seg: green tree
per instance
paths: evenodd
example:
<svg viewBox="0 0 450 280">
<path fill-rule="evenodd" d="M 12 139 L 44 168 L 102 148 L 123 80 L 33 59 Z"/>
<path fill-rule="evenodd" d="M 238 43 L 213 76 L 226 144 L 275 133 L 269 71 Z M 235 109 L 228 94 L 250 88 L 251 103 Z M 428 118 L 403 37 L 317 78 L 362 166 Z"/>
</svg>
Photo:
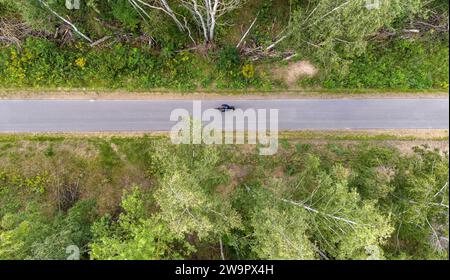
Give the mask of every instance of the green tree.
<svg viewBox="0 0 450 280">
<path fill-rule="evenodd" d="M 356 188 L 363 199 L 382 201 L 391 195 L 394 189 L 391 183 L 395 174 L 395 167 L 398 163 L 398 153 L 386 147 L 368 146 L 359 146 L 358 151 L 352 160 L 351 165 L 352 170 L 349 179 L 349 184 L 351 188 Z"/>
<path fill-rule="evenodd" d="M 288 35 L 297 48 L 303 52 L 307 51 L 312 52 L 319 59 L 329 67 L 333 67 L 337 64 L 342 66 L 342 60 L 362 53 L 366 48 L 369 37 L 373 35 L 384 27 L 390 27 L 397 18 L 406 15 L 412 15 L 420 11 L 423 4 L 421 0 L 381 0 L 377 1 L 355 0 L 314 0 L 308 1 L 308 5 L 301 5 L 293 14 Z"/>
<path fill-rule="evenodd" d="M 41 240 L 43 240 L 50 230 L 48 222 L 43 215 L 39 212 L 36 204 L 31 203 L 25 211 L 17 213 L 8 213 L 3 216 L 0 227 L 0 259 L 5 260 L 19 260 L 28 258 L 31 254 L 31 248 L 34 242 Z"/>
<path fill-rule="evenodd" d="M 161 219 L 159 215 L 150 215 L 144 203 L 145 195 L 136 187 L 130 194 L 125 194 L 121 204 L 123 211 L 119 216 L 118 221 L 113 221 L 110 216 L 106 216 L 101 219 L 92 226 L 92 230 L 94 238 L 90 246 L 90 255 L 91 259 L 106 260 L 147 260 L 172 259 L 179 259 L 192 252 L 193 248 L 186 242 L 174 235 Z"/>
<path fill-rule="evenodd" d="M 87 255 L 87 246 L 92 237 L 91 234 L 91 226 L 97 217 L 96 204 L 94 200 L 85 200 L 77 203 L 71 208 L 68 211 L 66 215 L 61 214 L 56 216 L 53 221 L 51 230 L 48 235 L 41 241 L 33 243 L 29 259 L 44 260 L 65 260 L 68 256 L 66 249 L 70 246 L 76 246 L 79 250 L 81 259 Z"/>
<path fill-rule="evenodd" d="M 90 238 L 90 228 L 95 216 L 95 202 L 87 200 L 79 202 L 70 209 L 67 214 L 59 213 L 53 219 L 46 216 L 37 204 L 31 203 L 25 211 L 14 214 L 10 213 L 3 216 L 0 227 L 0 259 L 63 259 L 67 258 L 66 247 L 73 245 L 79 247 L 81 256 L 86 253 L 86 246 Z"/>
<path fill-rule="evenodd" d="M 314 246 L 308 238 L 307 231 L 309 230 L 306 210 L 296 208 L 276 201 L 269 195 L 263 195 L 264 191 L 260 190 L 258 195 L 256 191 L 251 190 L 258 200 L 257 204 L 252 211 L 250 224 L 252 228 L 252 249 L 259 258 L 264 259 L 282 259 L 303 260 L 316 259 L 316 254 Z"/>
<path fill-rule="evenodd" d="M 308 231 L 311 235 L 311 239 L 315 241 L 322 258 L 349 259 L 383 258 L 382 246 L 387 240 L 393 230 L 390 220 L 389 215 L 384 215 L 376 206 L 376 200 L 363 200 L 355 189 L 348 188 L 348 170 L 339 165 L 335 165 L 328 171 L 323 168 L 318 157 L 309 154 L 305 160 L 302 170 L 292 182 L 274 181 L 269 187 L 281 201 L 306 211 L 308 215 L 307 222 L 309 226 Z M 285 184 L 296 187 L 286 187 Z M 278 190 L 284 190 L 281 194 Z"/>
<path fill-rule="evenodd" d="M 417 147 L 412 156 L 404 156 L 397 166 L 396 175 L 393 181 L 394 191 L 384 205 L 387 211 L 393 211 L 396 230 L 393 239 L 389 245 L 393 255 L 401 258 L 436 259 L 448 259 L 448 210 L 449 201 L 448 170 L 448 153 L 443 156 L 439 152 L 422 147 Z"/>
<path fill-rule="evenodd" d="M 217 238 L 240 225 L 240 217 L 232 208 L 229 201 L 221 199 L 220 195 L 213 190 L 223 179 L 218 171 L 219 155 L 218 149 L 210 146 L 201 146 L 185 145 L 176 148 L 177 152 L 167 148 L 168 154 L 162 154 L 162 160 L 166 162 L 161 180 L 160 188 L 156 192 L 155 197 L 156 201 L 160 208 L 162 219 L 166 221 L 171 230 L 181 237 L 185 234 L 191 234 L 195 233 L 199 239 Z"/>
</svg>

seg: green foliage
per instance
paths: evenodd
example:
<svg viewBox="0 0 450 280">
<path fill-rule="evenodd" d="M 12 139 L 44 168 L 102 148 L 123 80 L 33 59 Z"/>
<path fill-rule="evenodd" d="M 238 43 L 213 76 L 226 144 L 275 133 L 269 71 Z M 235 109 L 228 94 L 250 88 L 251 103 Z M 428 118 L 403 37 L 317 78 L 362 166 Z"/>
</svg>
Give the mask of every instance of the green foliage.
<svg viewBox="0 0 450 280">
<path fill-rule="evenodd" d="M 55 86 L 67 84 L 77 87 L 86 86 L 92 81 L 91 85 L 103 86 L 110 83 L 111 88 L 126 82 L 125 81 L 132 73 L 136 73 L 137 69 L 137 60 L 139 60 L 139 53 L 130 49 L 119 46 L 114 49 L 114 52 L 86 53 L 82 45 L 78 45 L 74 52 L 70 52 L 59 48 L 53 44 L 42 40 L 29 40 L 20 53 L 13 49 L 5 49 L 10 55 L 5 64 L 6 68 L 1 78 L 3 84 L 7 84 L 11 86 L 30 86 L 51 85 Z M 149 56 L 140 66 L 149 69 L 153 69 L 153 61 Z"/>
<path fill-rule="evenodd" d="M 8 184 L 10 184 L 39 194 L 43 194 L 45 192 L 45 188 L 48 183 L 48 174 L 43 173 L 45 174 L 40 175 L 36 175 L 31 177 L 23 177 L 17 174 L 10 174 L 8 178 L 7 178 L 5 174 L 4 180 L 9 180 Z"/>
<path fill-rule="evenodd" d="M 397 174 L 392 182 L 395 189 L 385 204 L 389 209 L 395 213 L 396 229 L 396 238 L 394 239 L 393 250 L 397 256 L 406 256 L 418 259 L 426 258 L 439 259 L 447 259 L 445 241 L 448 236 L 448 204 L 449 197 L 448 174 L 448 154 L 441 156 L 439 151 L 431 151 L 422 147 L 417 147 L 414 154 L 397 165 Z"/>
<path fill-rule="evenodd" d="M 430 44 L 419 41 L 399 40 L 387 46 L 383 45 L 370 45 L 368 50 L 362 55 L 354 59 L 348 69 L 348 75 L 339 74 L 339 70 L 335 71 L 324 81 L 324 85 L 329 88 L 379 88 L 402 89 L 418 89 L 437 88 L 448 89 L 449 79 L 449 52 L 448 43 L 438 41 L 434 44 Z"/>
<path fill-rule="evenodd" d="M 43 216 L 38 213 L 36 204 L 30 204 L 24 212 L 18 214 L 16 213 L 8 213 L 2 217 L 0 231 L 0 259 L 6 260 L 21 259 L 25 259 L 29 257 L 31 253 L 31 249 L 34 242 L 44 239 L 48 231 L 48 226 Z"/>
<path fill-rule="evenodd" d="M 319 184 L 306 203 L 315 207 L 320 214 L 313 214 L 313 223 L 317 224 L 314 234 L 319 241 L 319 247 L 323 249 L 326 253 L 334 258 L 341 259 L 379 259 L 383 258 L 383 253 L 381 247 L 387 240 L 393 230 L 390 221 L 389 216 L 384 216 L 375 206 L 374 201 L 368 200 L 363 201 L 355 189 L 349 189 L 346 172 L 341 166 L 335 166 L 329 175 L 319 175 L 317 179 Z M 340 231 L 345 234 L 334 234 Z"/>
<path fill-rule="evenodd" d="M 218 88 L 245 88 L 251 86 L 258 88 L 264 87 L 264 77 L 257 72 L 254 65 L 250 63 L 245 63 L 240 54 L 238 49 L 235 46 L 227 45 L 215 54 L 214 53 L 217 74 L 220 78 L 217 85 Z M 266 82 L 267 83 L 272 84 L 271 80 Z"/>
<path fill-rule="evenodd" d="M 218 54 L 217 63 L 216 65 L 220 72 L 229 72 L 236 71 L 241 65 L 241 58 L 238 49 L 233 46 L 228 45 L 230 46 L 225 46 Z"/>
<path fill-rule="evenodd" d="M 310 226 L 309 231 L 318 244 L 322 254 L 335 259 L 350 259 L 383 258 L 381 245 L 385 243 L 387 238 L 393 230 L 388 217 L 382 215 L 371 200 L 363 200 L 355 189 L 348 188 L 348 172 L 341 165 L 334 165 L 329 171 L 325 171 L 319 158 L 309 155 L 306 160 L 303 169 L 292 182 L 287 182 L 291 187 L 283 186 L 284 182 L 276 181 L 271 188 L 286 200 L 282 201 L 307 211 L 309 215 L 308 223 Z M 339 232 L 344 234 L 335 234 Z"/>
<path fill-rule="evenodd" d="M 223 235 L 229 232 L 231 229 L 239 227 L 240 223 L 239 215 L 232 209 L 230 204 L 225 201 L 221 200 L 217 194 L 212 193 L 212 188 L 216 186 L 221 179 L 220 177 L 215 180 L 219 158 L 218 150 L 205 146 L 198 147 L 190 146 L 181 146 L 181 152 L 173 153 L 177 156 L 167 154 L 162 158 L 166 162 L 162 172 L 161 185 L 160 189 L 155 193 L 155 198 L 161 210 L 162 219 L 167 222 L 172 231 L 181 237 L 185 234 L 194 233 L 201 239 L 207 239 Z"/>
<path fill-rule="evenodd" d="M 123 210 L 117 221 L 113 221 L 108 215 L 104 217 L 93 225 L 92 230 L 94 237 L 93 241 L 90 245 L 90 258 L 100 260 L 149 260 L 172 259 L 179 259 L 192 252 L 192 247 L 186 242 L 179 238 L 163 223 L 158 215 L 154 216 L 149 215 L 144 202 L 145 197 L 137 187 L 131 193 L 124 195 L 121 205 Z"/>
<path fill-rule="evenodd" d="M 147 49 L 139 49 L 126 45 L 116 44 L 112 50 L 106 49 L 99 50 L 91 49 L 82 44 L 78 44 L 72 48 L 65 48 L 59 47 L 55 44 L 43 39 L 29 39 L 21 50 L 11 47 L 0 49 L 0 87 L 55 87 L 122 88 L 132 90 L 138 90 L 162 88 L 169 88 L 181 90 L 191 90 L 200 86 L 209 70 L 200 66 L 205 63 L 204 59 L 186 52 L 173 53 L 169 49 L 168 54 L 154 55 Z M 240 62 L 232 72 L 234 76 L 225 76 L 236 80 L 240 83 L 244 82 Z M 226 63 L 228 58 L 224 58 L 222 62 Z M 248 81 L 256 80 L 256 76 L 252 79 Z"/>
<path fill-rule="evenodd" d="M 363 88 L 394 89 L 399 90 L 436 88 L 441 89 L 448 89 L 448 34 L 436 35 L 434 28 L 429 31 L 421 30 L 418 38 L 407 39 L 402 36 L 396 36 L 382 40 L 377 39 L 378 32 L 387 32 L 398 33 L 398 30 L 407 29 L 410 22 L 421 21 L 427 21 L 428 16 L 439 10 L 439 1 L 426 2 L 421 0 L 395 1 L 379 1 L 379 7 L 375 9 L 367 9 L 366 5 L 367 1 L 312 1 L 312 5 L 302 6 L 294 13 L 291 29 L 291 41 L 301 48 L 299 52 L 317 62 L 323 68 L 318 78 L 301 80 L 302 85 L 322 85 L 327 88 Z M 439 12 L 445 17 L 445 12 Z"/>
<path fill-rule="evenodd" d="M 149 259 L 220 258 L 220 249 L 228 259 L 447 259 L 448 219 L 448 154 L 425 147 L 414 148 L 413 153 L 405 154 L 388 145 L 367 143 L 359 145 L 334 143 L 327 145 L 298 144 L 285 139 L 277 155 L 264 158 L 251 151 L 244 152 L 237 146 L 172 145 L 165 137 L 124 137 L 77 139 L 42 137 L 31 138 L 3 137 L 0 142 L 0 259 L 64 259 L 68 257 L 66 247 L 74 245 L 80 247 L 82 259 Z M 45 178 L 45 193 L 26 186 L 40 185 L 40 177 Z M 77 156 L 67 146 L 77 146 Z M 52 156 L 45 155 L 50 146 Z"/>
<path fill-rule="evenodd" d="M 395 167 L 397 162 L 396 157 L 397 155 L 393 153 L 390 149 L 379 147 L 361 147 L 361 149 L 352 163 L 352 166 L 354 166 L 352 174 L 350 175 L 349 184 L 352 188 L 356 188 L 360 194 L 364 199 L 377 200 L 382 200 L 387 198 L 394 189 L 391 183 L 392 178 L 395 174 Z M 386 166 L 382 164 L 386 162 Z"/>
<path fill-rule="evenodd" d="M 314 52 L 317 58 L 333 68 L 335 64 L 340 67 L 344 66 L 339 60 L 362 54 L 367 46 L 368 37 L 374 34 L 382 28 L 391 26 L 394 21 L 399 17 L 411 13 L 411 16 L 422 8 L 422 0 L 379 0 L 376 8 L 367 7 L 367 0 L 348 1 L 342 0 L 337 1 L 331 0 L 315 0 L 297 9 L 293 15 L 292 21 L 290 27 L 290 34 L 293 41 L 299 49 Z"/>
<path fill-rule="evenodd" d="M 91 231 L 91 225 L 97 217 L 96 212 L 96 202 L 91 200 L 86 200 L 77 203 L 64 215 L 62 214 L 58 215 L 53 221 L 51 229 L 46 237 L 38 242 L 33 243 L 30 259 L 43 260 L 63 260 L 68 257 L 67 248 L 70 246 L 77 246 L 80 250 L 80 257 L 87 257 L 87 244 L 92 240 Z"/>
<path fill-rule="evenodd" d="M 417 40 L 408 40 L 398 36 L 389 37 L 381 42 L 372 39 L 381 31 L 399 34 L 401 30 L 410 28 L 412 23 L 421 21 L 435 23 L 435 16 L 442 26 L 448 15 L 448 5 L 445 1 L 401 0 L 381 0 L 379 9 L 367 9 L 367 0 L 347 1 L 318 0 L 310 1 L 248 1 L 244 7 L 228 15 L 227 20 L 238 18 L 243 21 L 233 27 L 226 25 L 218 27 L 218 44 L 206 49 L 200 47 L 192 53 L 179 51 L 192 48 L 192 42 L 167 15 L 159 10 L 148 9 L 145 18 L 126 0 L 91 0 L 82 2 L 80 10 L 67 10 L 63 0 L 46 0 L 50 8 L 64 18 L 68 19 L 82 32 L 95 41 L 106 36 L 114 37 L 94 48 L 76 42 L 84 42 L 70 27 L 64 23 L 37 0 L 27 1 L 0 0 L 0 14 L 5 17 L 6 26 L 22 21 L 34 31 L 17 47 L 0 47 L 0 88 L 55 88 L 120 89 L 132 91 L 166 89 L 185 90 L 208 89 L 242 89 L 251 88 L 269 90 L 283 86 L 271 72 L 277 59 L 266 59 L 254 62 L 243 56 L 235 46 L 241 35 L 243 29 L 258 14 L 257 22 L 247 38 L 247 46 L 265 47 L 284 34 L 289 38 L 276 47 L 291 51 L 293 47 L 298 50 L 299 59 L 308 59 L 316 63 L 321 70 L 317 78 L 301 80 L 301 85 L 334 88 L 376 88 L 400 90 L 415 89 L 448 89 L 448 33 L 438 36 L 433 28 L 421 30 Z M 12 31 L 7 27 L 6 37 L 0 43 L 10 43 L 23 36 L 21 30 Z M 181 7 L 176 13 L 189 18 L 189 14 Z M 186 25 L 196 25 L 189 20 Z M 202 35 L 192 33 L 195 38 Z"/>
<path fill-rule="evenodd" d="M 140 22 L 141 21 L 140 16 L 135 9 L 132 8 L 132 7 L 127 0 L 119 0 L 117 1 L 113 1 L 112 4 L 112 13 L 115 19 L 119 20 L 125 28 L 126 28 L 133 31 L 137 29 Z"/>
<path fill-rule="evenodd" d="M 45 216 L 36 204 L 32 203 L 25 210 L 18 213 L 8 213 L 2 217 L 0 229 L 0 259 L 67 259 L 66 247 L 73 245 L 79 247 L 81 254 L 85 253 L 85 247 L 90 239 L 90 227 L 95 217 L 95 213 L 94 209 L 95 203 L 91 201 L 85 201 L 77 204 L 66 214 L 59 214 L 52 220 Z"/>
<path fill-rule="evenodd" d="M 10 13 L 17 12 L 21 15 L 23 20 L 28 24 L 35 29 L 40 30 L 51 30 L 52 24 L 47 20 L 48 16 L 47 12 L 41 5 L 37 0 L 28 1 L 26 0 L 0 0 L 0 6 L 4 7 L 4 9 L 10 12 Z M 54 2 L 53 0 L 48 2 Z"/>
<path fill-rule="evenodd" d="M 100 163 L 104 169 L 107 174 L 111 174 L 112 173 L 114 168 L 120 166 L 121 162 L 121 161 L 117 154 L 112 147 L 110 143 L 101 143 L 99 148 L 100 152 L 99 156 L 100 158 Z"/>
<path fill-rule="evenodd" d="M 10 212 L 14 212 L 20 209 L 22 205 L 14 198 L 19 195 L 25 198 L 31 198 L 40 197 L 46 193 L 46 189 L 49 185 L 50 177 L 46 170 L 39 174 L 25 175 L 15 171 L 11 171 L 7 170 L 3 171 L 0 168 L 0 202 L 2 206 L 0 209 L 0 217 L 5 214 Z"/>
<path fill-rule="evenodd" d="M 69 49 L 59 47 L 55 44 L 43 39 L 29 39 L 20 50 L 13 47 L 0 48 L 0 87 L 7 88 L 15 87 L 36 88 L 60 87 L 69 88 L 119 88 L 131 90 L 139 90 L 163 88 L 170 88 L 180 90 L 192 90 L 197 88 L 208 87 L 215 81 L 218 88 L 244 88 L 248 87 L 263 88 L 272 87 L 272 83 L 267 75 L 257 70 L 257 66 L 242 61 L 236 49 L 231 47 L 220 52 L 215 60 L 215 69 L 211 70 L 207 60 L 186 52 L 175 54 L 169 51 L 167 55 L 155 55 L 148 51 L 124 45 L 116 45 L 113 49 L 91 50 L 81 44 Z M 319 78 L 303 81 L 303 84 L 314 84 L 321 83 L 328 88 L 364 88 L 413 89 L 448 88 L 448 47 L 444 41 L 431 45 L 418 41 L 408 41 L 402 40 L 385 46 L 371 44 L 363 55 L 353 58 L 346 71 L 338 68 L 322 73 Z"/>
<path fill-rule="evenodd" d="M 281 204 L 266 194 L 260 193 L 264 191 L 249 190 L 254 198 L 256 204 L 251 214 L 250 224 L 252 228 L 254 241 L 251 248 L 260 259 L 275 259 L 284 260 L 288 259 L 297 260 L 301 260 L 316 259 L 316 254 L 314 251 L 314 246 L 309 239 L 307 232 L 308 231 L 307 214 L 303 209 L 297 209 Z"/>
<path fill-rule="evenodd" d="M 14 2 L 9 0 L 0 0 L 0 16 L 5 16 L 5 17 L 10 15 L 13 13 L 14 13 L 16 7 Z"/>
</svg>

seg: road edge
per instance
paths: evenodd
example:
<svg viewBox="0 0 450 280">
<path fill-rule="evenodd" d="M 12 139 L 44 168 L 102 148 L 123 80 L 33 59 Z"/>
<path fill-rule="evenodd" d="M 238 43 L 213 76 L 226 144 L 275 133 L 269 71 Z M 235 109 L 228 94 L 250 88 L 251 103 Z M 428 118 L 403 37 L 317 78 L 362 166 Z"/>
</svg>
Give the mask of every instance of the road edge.
<svg viewBox="0 0 450 280">
<path fill-rule="evenodd" d="M 350 91 L 344 92 L 298 91 L 272 91 L 268 92 L 258 91 L 237 91 L 203 92 L 199 91 L 189 92 L 163 91 L 140 92 L 110 91 L 96 91 L 70 90 L 48 91 L 44 90 L 22 91 L 4 91 L 0 90 L 0 100 L 100 100 L 194 100 L 245 100 L 268 99 L 404 99 L 419 99 L 423 98 L 432 99 L 449 99 L 449 92 L 375 92 L 371 91 L 355 93 Z"/>
</svg>

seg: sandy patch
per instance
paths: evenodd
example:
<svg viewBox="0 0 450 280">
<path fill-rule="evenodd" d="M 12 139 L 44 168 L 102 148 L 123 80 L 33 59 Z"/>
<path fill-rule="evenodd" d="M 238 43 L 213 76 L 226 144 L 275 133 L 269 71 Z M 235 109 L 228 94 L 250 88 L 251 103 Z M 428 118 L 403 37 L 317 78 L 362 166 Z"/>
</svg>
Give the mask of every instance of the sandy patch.
<svg viewBox="0 0 450 280">
<path fill-rule="evenodd" d="M 311 62 L 304 60 L 306 61 L 301 61 L 290 63 L 289 65 L 276 68 L 273 72 L 273 74 L 276 79 L 284 81 L 289 87 L 295 86 L 298 80 L 302 78 L 308 77 L 309 78 L 313 77 L 317 74 L 318 70 Z"/>
<path fill-rule="evenodd" d="M 296 83 L 300 78 L 307 77 L 314 77 L 317 73 L 318 72 L 317 68 L 308 61 L 298 61 L 300 62 L 293 63 L 288 66 L 286 70 L 286 76 L 285 80 L 288 85 L 292 85 Z"/>
</svg>

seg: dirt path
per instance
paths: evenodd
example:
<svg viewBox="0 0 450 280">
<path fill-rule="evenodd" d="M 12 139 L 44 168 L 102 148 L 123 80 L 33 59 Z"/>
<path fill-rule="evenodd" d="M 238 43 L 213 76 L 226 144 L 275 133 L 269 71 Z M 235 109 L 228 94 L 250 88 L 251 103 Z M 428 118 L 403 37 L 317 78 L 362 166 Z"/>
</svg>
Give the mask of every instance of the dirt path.
<svg viewBox="0 0 450 280">
<path fill-rule="evenodd" d="M 410 129 L 388 130 L 377 129 L 375 130 L 334 130 L 320 131 L 314 130 L 292 131 L 280 131 L 279 139 L 294 140 L 308 140 L 313 141 L 317 140 L 338 141 L 406 141 L 427 141 L 448 142 L 449 134 L 449 130 L 439 129 Z M 37 138 L 42 137 L 61 137 L 70 138 L 103 137 L 107 138 L 114 137 L 124 137 L 122 138 L 147 136 L 156 137 L 169 137 L 169 132 L 159 131 L 136 131 L 134 132 L 85 132 L 63 133 L 0 133 L 0 141 L 2 137 L 14 137 L 32 139 L 36 136 Z"/>
<path fill-rule="evenodd" d="M 412 92 L 414 93 L 391 92 L 375 93 L 377 92 L 358 93 L 340 92 L 302 91 L 300 90 L 271 92 L 241 91 L 222 91 L 217 93 L 207 92 L 181 92 L 165 91 L 143 92 L 107 91 L 64 90 L 54 91 L 24 91 L 0 90 L 0 99 L 56 99 L 79 100 L 98 100 L 102 99 L 107 100 L 189 100 L 193 99 L 202 100 L 228 99 L 239 100 L 268 99 L 340 99 L 338 98 L 351 99 L 386 98 L 386 99 L 399 98 L 449 98 L 449 92 Z"/>
</svg>

